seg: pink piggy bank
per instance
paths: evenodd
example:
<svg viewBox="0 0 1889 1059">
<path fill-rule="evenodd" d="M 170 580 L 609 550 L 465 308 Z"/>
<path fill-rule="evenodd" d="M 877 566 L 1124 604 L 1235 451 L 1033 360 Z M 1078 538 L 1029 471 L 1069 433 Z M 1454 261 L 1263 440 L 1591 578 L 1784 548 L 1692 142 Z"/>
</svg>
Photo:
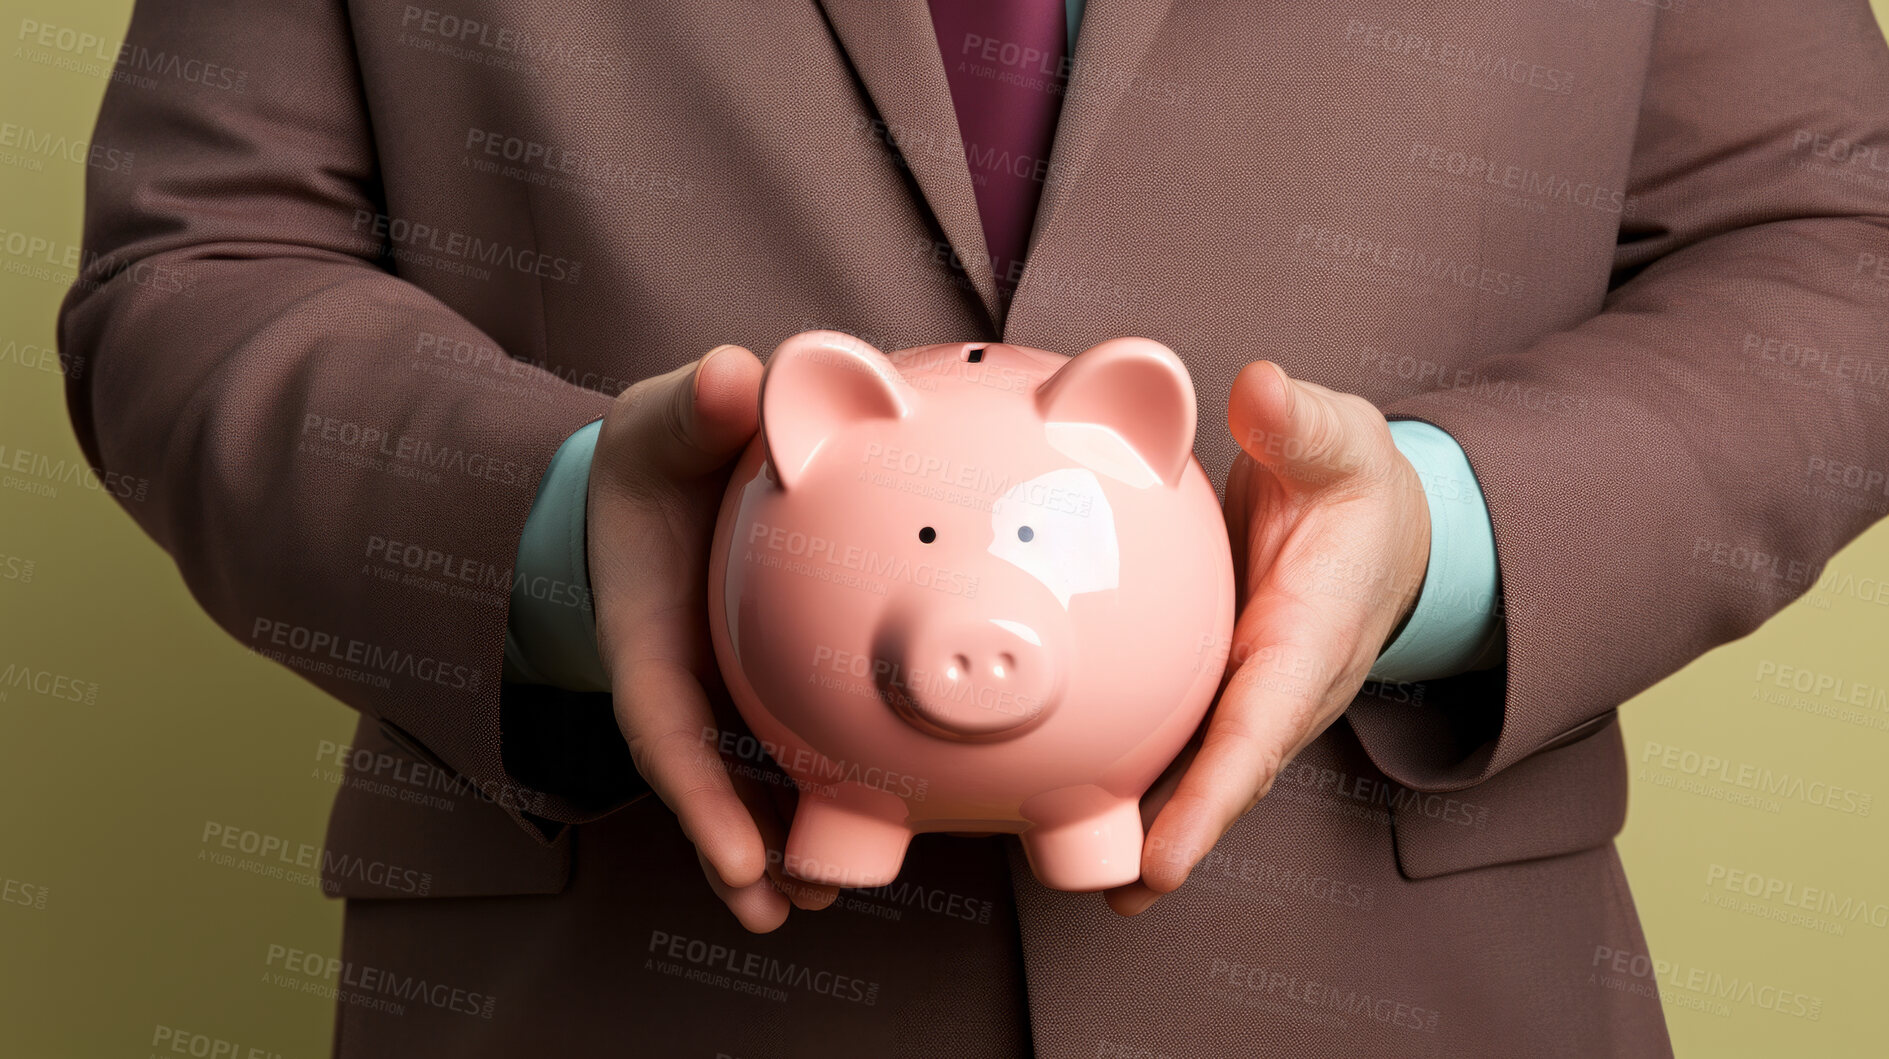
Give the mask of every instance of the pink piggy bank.
<svg viewBox="0 0 1889 1059">
<path fill-rule="evenodd" d="M 719 666 L 742 717 L 800 790 L 783 867 L 810 881 L 866 888 L 894 881 L 915 832 L 1018 832 L 1037 878 L 1055 889 L 1092 892 L 1138 879 L 1143 830 L 1137 802 L 1198 727 L 1218 687 L 1234 618 L 1234 574 L 1220 504 L 1193 451 L 1197 406 L 1187 370 L 1171 350 L 1148 339 L 1113 339 L 1074 357 L 999 343 L 936 345 L 888 355 L 848 335 L 817 330 L 792 337 L 774 351 L 762 383 L 760 436 L 738 463 L 720 513 L 709 569 L 710 624 Z"/>
</svg>

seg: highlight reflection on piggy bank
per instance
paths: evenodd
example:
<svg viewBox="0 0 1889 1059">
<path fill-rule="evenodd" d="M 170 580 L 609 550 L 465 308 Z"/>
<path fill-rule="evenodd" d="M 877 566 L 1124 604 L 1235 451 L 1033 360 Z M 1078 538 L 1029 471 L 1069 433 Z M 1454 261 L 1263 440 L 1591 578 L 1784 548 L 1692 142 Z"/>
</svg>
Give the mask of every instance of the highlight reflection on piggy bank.
<svg viewBox="0 0 1889 1059">
<path fill-rule="evenodd" d="M 1192 455 L 1197 410 L 1190 378 L 1172 350 L 1146 339 L 1113 339 L 1074 357 L 997 343 L 938 345 L 887 355 L 849 335 L 819 331 L 793 336 L 773 353 L 761 389 L 762 434 L 738 463 L 719 518 L 710 567 L 710 626 L 720 666 L 740 714 L 801 789 L 785 852 L 787 871 L 813 881 L 866 888 L 895 879 L 913 833 L 936 831 L 1018 832 L 1037 877 L 1052 888 L 1089 892 L 1137 879 L 1143 835 L 1137 802 L 1200 723 L 1218 686 L 1234 616 L 1233 568 L 1216 492 Z"/>
</svg>

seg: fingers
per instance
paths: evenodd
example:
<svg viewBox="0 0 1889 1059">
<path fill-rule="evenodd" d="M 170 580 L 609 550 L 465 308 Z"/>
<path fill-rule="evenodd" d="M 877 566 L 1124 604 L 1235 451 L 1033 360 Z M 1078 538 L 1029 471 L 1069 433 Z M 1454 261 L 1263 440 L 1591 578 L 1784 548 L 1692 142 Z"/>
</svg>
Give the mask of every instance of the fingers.
<svg viewBox="0 0 1889 1059">
<path fill-rule="evenodd" d="M 620 430 L 624 435 L 613 448 L 638 454 L 636 464 L 641 470 L 675 482 L 693 479 L 725 466 L 753 437 L 757 428 L 762 364 L 748 349 L 726 344 L 715 348 L 695 363 L 638 383 L 618 399 L 628 410 L 618 423 L 606 423 L 606 429 Z"/>
<path fill-rule="evenodd" d="M 813 912 L 824 909 L 837 900 L 838 888 L 797 879 L 784 871 L 781 853 L 785 845 L 786 830 L 781 813 L 775 810 L 779 800 L 765 788 L 773 785 L 745 778 L 734 783 L 739 797 L 748 807 L 764 841 L 768 854 L 766 876 L 751 885 L 739 887 L 729 885 L 699 847 L 697 853 L 709 885 L 745 928 L 755 933 L 767 933 L 781 926 L 789 916 L 791 907 Z M 785 774 L 771 769 L 772 774 L 785 781 Z"/>
<path fill-rule="evenodd" d="M 809 911 L 818 911 L 831 905 L 838 895 L 838 887 L 808 882 L 786 873 L 784 854 L 787 832 L 784 821 L 791 820 L 797 808 L 797 790 L 788 776 L 771 762 L 755 762 L 756 766 L 765 770 L 767 781 L 744 776 L 736 781 L 736 790 L 748 806 L 760 830 L 768 855 L 768 876 L 774 885 L 795 907 Z"/>
<path fill-rule="evenodd" d="M 1144 829 L 1149 830 L 1177 788 L 1199 749 L 1200 739 L 1198 733 L 1143 796 L 1139 805 Z M 1108 906 L 1119 915 L 1128 916 L 1138 915 L 1152 905 L 1161 895 L 1139 880 L 1104 892 L 1104 899 Z M 1149 861 L 1171 855 L 1164 845 L 1144 839 L 1142 875 L 1147 876 Z"/>
<path fill-rule="evenodd" d="M 1228 424 L 1237 443 L 1256 462 L 1289 481 L 1315 486 L 1356 473 L 1370 462 L 1362 428 L 1369 425 L 1376 410 L 1355 396 L 1342 394 L 1310 382 L 1290 379 L 1278 365 L 1265 360 L 1246 365 L 1236 378 L 1229 394 Z"/>
<path fill-rule="evenodd" d="M 736 791 L 711 738 L 703 735 L 717 730 L 704 693 L 692 673 L 668 660 L 644 656 L 622 658 L 611 673 L 617 718 L 638 772 L 677 817 L 682 829 L 721 882 L 732 890 L 745 890 L 763 881 L 767 866 L 766 848 L 752 812 Z"/>
<path fill-rule="evenodd" d="M 838 886 L 812 883 L 785 873 L 777 859 L 770 858 L 769 880 L 778 892 L 782 893 L 794 907 L 810 912 L 821 911 L 832 905 L 839 895 Z M 781 848 L 770 843 L 770 850 Z"/>
<path fill-rule="evenodd" d="M 729 886 L 698 845 L 698 856 L 710 887 L 736 917 L 744 928 L 754 933 L 768 933 L 782 925 L 788 917 L 791 908 L 789 900 L 776 888 L 772 879 L 765 877 L 745 886 Z"/>
<path fill-rule="evenodd" d="M 1270 791 L 1282 768 L 1340 717 L 1381 643 L 1373 620 L 1383 609 L 1374 598 L 1325 598 L 1317 569 L 1320 557 L 1388 555 L 1384 542 L 1407 534 L 1393 504 L 1380 503 L 1399 463 L 1383 415 L 1362 397 L 1291 378 L 1276 364 L 1260 360 L 1240 370 L 1229 395 L 1228 424 L 1243 453 L 1228 477 L 1226 520 L 1240 578 L 1232 672 L 1208 720 L 1198 751 L 1147 831 L 1140 882 L 1109 893 L 1108 905 L 1123 915 L 1137 914 L 1179 885 L 1236 820 Z"/>
<path fill-rule="evenodd" d="M 789 905 L 808 910 L 824 909 L 837 898 L 837 888 L 796 880 L 782 871 L 780 853 L 785 847 L 786 830 L 778 804 L 758 779 L 731 777 L 711 739 L 703 736 L 719 730 L 700 686 L 688 671 L 656 659 L 629 659 L 621 666 L 616 695 L 619 721 L 639 773 L 676 816 L 686 836 L 694 844 L 712 888 L 749 931 L 773 931 L 785 919 Z"/>
<path fill-rule="evenodd" d="M 1142 883 L 1156 894 L 1171 892 L 1183 884 L 1193 868 L 1234 822 L 1270 790 L 1280 770 L 1338 716 L 1344 703 L 1334 703 L 1332 663 L 1320 651 L 1248 635 L 1235 642 L 1268 645 L 1249 653 L 1238 666 L 1209 719 L 1199 750 L 1149 830 L 1142 865 Z"/>
<path fill-rule="evenodd" d="M 692 444 L 708 458 L 710 469 L 725 463 L 752 439 L 758 426 L 760 384 L 765 368 L 750 350 L 734 345 L 723 345 L 711 350 L 699 363 L 693 379 L 692 396 L 687 407 L 689 418 L 685 432 Z"/>
</svg>

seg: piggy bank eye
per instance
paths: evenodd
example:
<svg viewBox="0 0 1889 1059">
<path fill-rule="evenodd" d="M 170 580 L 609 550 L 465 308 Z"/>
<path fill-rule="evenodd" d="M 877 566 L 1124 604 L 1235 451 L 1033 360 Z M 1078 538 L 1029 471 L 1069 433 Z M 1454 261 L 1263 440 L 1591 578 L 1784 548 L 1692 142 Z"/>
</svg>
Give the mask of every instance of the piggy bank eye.
<svg viewBox="0 0 1889 1059">
<path fill-rule="evenodd" d="M 1074 595 L 1117 588 L 1120 583 L 1120 549 L 1114 516 L 1099 478 L 1088 469 L 1061 468 L 1017 484 L 994 501 L 990 512 L 989 554 L 1020 569 L 1050 589 L 1065 608 Z M 1040 532 L 1045 538 L 1042 547 L 1032 543 Z"/>
<path fill-rule="evenodd" d="M 933 527 L 928 526 L 921 528 L 918 535 L 921 542 L 927 544 L 932 543 L 936 538 L 937 534 Z"/>
</svg>

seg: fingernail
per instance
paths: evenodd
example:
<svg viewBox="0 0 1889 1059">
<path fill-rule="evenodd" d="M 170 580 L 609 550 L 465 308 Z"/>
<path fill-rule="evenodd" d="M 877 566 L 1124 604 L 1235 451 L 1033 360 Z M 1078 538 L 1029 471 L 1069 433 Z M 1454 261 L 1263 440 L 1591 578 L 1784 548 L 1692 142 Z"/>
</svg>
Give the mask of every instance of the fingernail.
<svg viewBox="0 0 1889 1059">
<path fill-rule="evenodd" d="M 703 373 L 715 357 L 724 351 L 735 347 L 724 343 L 713 348 L 698 361 L 690 377 L 690 391 L 692 399 L 698 397 Z"/>
</svg>

